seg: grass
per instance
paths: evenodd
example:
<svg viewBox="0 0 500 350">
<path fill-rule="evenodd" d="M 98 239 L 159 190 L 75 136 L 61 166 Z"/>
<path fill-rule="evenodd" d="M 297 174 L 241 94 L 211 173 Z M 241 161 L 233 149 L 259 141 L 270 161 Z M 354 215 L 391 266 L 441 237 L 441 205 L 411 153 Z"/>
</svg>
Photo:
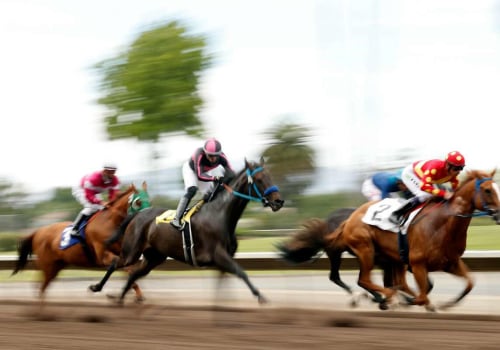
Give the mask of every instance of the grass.
<svg viewBox="0 0 500 350">
<path fill-rule="evenodd" d="M 487 225 L 483 226 L 470 226 L 468 231 L 467 244 L 467 250 L 500 250 L 500 226 L 494 225 Z M 273 245 L 286 239 L 289 237 L 286 236 L 282 237 L 272 237 L 248 239 L 239 240 L 238 252 L 263 252 L 276 251 Z"/>
<path fill-rule="evenodd" d="M 486 225 L 482 226 L 473 226 L 469 227 L 468 235 L 467 250 L 500 250 L 500 227 L 496 225 Z M 276 251 L 274 245 L 289 238 L 289 236 L 282 236 L 280 237 L 268 237 L 262 238 L 240 239 L 239 243 L 238 252 L 272 252 Z M 63 270 L 57 278 L 87 278 L 89 277 L 96 278 L 96 283 L 104 274 L 104 270 Z M 13 276 L 10 275 L 12 271 L 0 271 L 0 281 L 34 281 L 38 280 L 38 272 L 27 270 Z M 152 271 L 151 275 L 160 275 L 164 274 L 173 275 L 197 275 L 214 273 L 209 270 L 201 270 L 193 269 L 193 271 Z M 0 255 L 16 255 L 16 252 L 2 252 Z M 116 276 L 127 276 L 122 271 L 116 273 Z"/>
</svg>

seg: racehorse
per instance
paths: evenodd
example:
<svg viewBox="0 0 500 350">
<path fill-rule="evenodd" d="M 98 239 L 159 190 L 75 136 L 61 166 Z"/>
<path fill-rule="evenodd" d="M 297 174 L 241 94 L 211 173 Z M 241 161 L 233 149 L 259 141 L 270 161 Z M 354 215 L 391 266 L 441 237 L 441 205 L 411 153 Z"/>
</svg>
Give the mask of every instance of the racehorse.
<svg viewBox="0 0 500 350">
<path fill-rule="evenodd" d="M 259 291 L 250 281 L 245 271 L 237 264 L 233 258 L 237 248 L 237 241 L 235 230 L 238 222 L 249 201 L 261 202 L 265 208 L 269 206 L 273 212 L 278 211 L 284 204 L 277 187 L 273 185 L 270 173 L 264 166 L 264 162 L 261 157 L 260 163 L 245 161 L 245 167 L 227 184 L 219 182 L 216 186 L 216 193 L 213 199 L 202 205 L 198 212 L 191 216 L 187 229 L 184 234 L 166 222 L 158 222 L 157 217 L 167 210 L 160 208 L 151 208 L 138 213 L 128 226 L 124 235 L 121 256 L 126 266 L 135 264 L 142 254 L 143 258 L 131 273 L 116 302 L 123 304 L 124 297 L 136 280 L 147 275 L 154 268 L 165 261 L 167 257 L 198 267 L 214 267 L 220 271 L 220 277 L 225 273 L 231 273 L 242 279 L 261 304 L 267 301 Z"/>
<path fill-rule="evenodd" d="M 448 201 L 429 200 L 409 224 L 406 234 L 409 252 L 408 256 L 401 256 L 398 241 L 398 235 L 363 222 L 363 218 L 373 202 L 368 202 L 361 206 L 333 232 L 327 234 L 323 237 L 322 246 L 327 252 L 333 266 L 340 266 L 341 252 L 350 251 L 357 257 L 360 265 L 358 284 L 374 296 L 374 300 L 378 302 L 381 309 L 385 308 L 397 291 L 374 284 L 370 278 L 376 252 L 393 261 L 400 264 L 407 259 L 420 293 L 414 298 L 414 304 L 423 306 L 430 311 L 435 311 L 436 307 L 430 303 L 429 296 L 428 272 L 443 271 L 463 278 L 466 283 L 464 290 L 454 299 L 444 304 L 440 308 L 447 308 L 456 304 L 470 292 L 474 285 L 467 266 L 461 258 L 466 248 L 467 230 L 475 211 L 492 216 L 496 223 L 500 224 L 499 212 L 500 208 L 499 187 L 493 180 L 494 172 L 473 171 L 467 172 L 467 176 L 456 190 L 453 197 Z M 286 245 L 292 252 L 294 242 Z M 283 256 L 287 259 L 287 251 L 283 249 Z"/>
<path fill-rule="evenodd" d="M 36 267 L 44 273 L 39 292 L 40 300 L 44 300 L 45 292 L 51 281 L 55 279 L 61 270 L 70 265 L 82 267 L 97 267 L 112 266 L 116 268 L 120 246 L 120 241 L 108 247 L 105 243 L 106 239 L 117 229 L 127 216 L 127 211 L 134 212 L 150 205 L 147 195 L 145 181 L 140 192 L 133 184 L 111 201 L 105 204 L 104 209 L 97 212 L 91 217 L 85 227 L 84 239 L 70 237 L 70 231 L 72 222 L 68 221 L 55 223 L 38 228 L 28 236 L 20 240 L 18 247 L 18 258 L 12 275 L 24 269 L 31 254 L 36 255 Z M 138 299 L 142 299 L 142 293 L 139 287 L 135 284 L 134 289 Z"/>
<path fill-rule="evenodd" d="M 317 218 L 311 219 L 304 223 L 302 229 L 295 233 L 290 239 L 285 242 L 281 242 L 275 245 L 282 258 L 287 261 L 294 264 L 307 263 L 314 263 L 321 255 L 325 251 L 330 259 L 330 272 L 329 279 L 346 290 L 349 294 L 354 295 L 353 290 L 340 279 L 339 271 L 341 260 L 334 257 L 326 246 L 326 239 L 328 234 L 336 230 L 352 213 L 356 211 L 356 208 L 339 208 L 330 213 L 325 221 Z M 410 304 L 416 296 L 415 292 L 407 285 L 405 276 L 406 268 L 403 263 L 397 263 L 381 256 L 380 254 L 375 254 L 375 264 L 382 268 L 384 286 L 388 288 L 398 289 L 406 293 L 401 295 L 406 304 Z M 354 297 L 350 304 L 353 306 L 357 305 L 359 298 Z M 344 250 L 352 254 L 348 249 Z"/>
</svg>

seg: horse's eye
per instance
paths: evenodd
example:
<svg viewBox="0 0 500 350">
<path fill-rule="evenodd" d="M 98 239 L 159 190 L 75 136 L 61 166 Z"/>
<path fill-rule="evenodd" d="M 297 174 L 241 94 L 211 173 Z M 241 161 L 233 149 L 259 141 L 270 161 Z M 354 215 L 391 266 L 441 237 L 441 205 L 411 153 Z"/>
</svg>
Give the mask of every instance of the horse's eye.
<svg viewBox="0 0 500 350">
<path fill-rule="evenodd" d="M 491 195 L 491 189 L 485 189 L 485 193 L 489 195 Z"/>
</svg>

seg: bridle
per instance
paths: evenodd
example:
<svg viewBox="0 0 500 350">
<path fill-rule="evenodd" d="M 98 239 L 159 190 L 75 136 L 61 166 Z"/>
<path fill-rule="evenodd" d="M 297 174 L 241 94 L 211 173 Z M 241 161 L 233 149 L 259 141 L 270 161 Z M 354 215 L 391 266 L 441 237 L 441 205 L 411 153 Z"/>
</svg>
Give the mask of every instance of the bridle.
<svg viewBox="0 0 500 350">
<path fill-rule="evenodd" d="M 466 217 L 489 216 L 493 216 L 497 211 L 490 208 L 486 202 L 483 194 L 480 187 L 482 183 L 493 180 L 490 176 L 485 178 L 475 180 L 474 193 L 473 197 L 472 206 L 473 214 L 458 214 L 455 216 L 462 217 Z M 478 198 L 478 195 L 481 205 L 482 209 L 480 209 L 476 206 L 476 202 Z"/>
<path fill-rule="evenodd" d="M 255 174 L 261 172 L 265 169 L 260 166 L 252 170 L 248 168 L 246 170 L 247 180 L 249 185 L 248 188 L 248 194 L 246 194 L 236 191 L 227 184 L 223 184 L 224 188 L 230 193 L 238 197 L 257 202 L 262 202 L 263 206 L 265 207 L 270 205 L 269 201 L 266 197 L 274 192 L 278 192 L 279 190 L 277 186 L 273 185 L 265 189 L 262 195 L 255 182 L 254 179 Z"/>
</svg>

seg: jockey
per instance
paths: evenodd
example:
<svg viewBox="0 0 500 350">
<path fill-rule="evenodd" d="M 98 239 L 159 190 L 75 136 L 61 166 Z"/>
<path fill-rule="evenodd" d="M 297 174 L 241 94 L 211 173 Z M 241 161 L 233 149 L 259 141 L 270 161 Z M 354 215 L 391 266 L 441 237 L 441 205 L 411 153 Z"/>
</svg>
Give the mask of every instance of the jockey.
<svg viewBox="0 0 500 350">
<path fill-rule="evenodd" d="M 107 163 L 103 165 L 103 169 L 84 176 L 81 180 L 78 186 L 74 187 L 72 193 L 75 198 L 84 208 L 79 213 L 73 224 L 71 235 L 76 237 L 79 236 L 78 227 L 83 220 L 89 218 L 91 215 L 99 210 L 103 209 L 103 202 L 99 195 L 108 190 L 108 200 L 113 200 L 119 192 L 119 185 L 120 183 L 118 177 L 115 175 L 117 168 L 114 164 Z"/>
<path fill-rule="evenodd" d="M 199 189 L 205 194 L 209 193 L 213 186 L 213 182 L 223 177 L 228 180 L 234 177 L 234 173 L 226 156 L 222 151 L 220 142 L 214 138 L 205 141 L 204 147 L 197 148 L 191 158 L 183 164 L 182 173 L 185 190 L 185 194 L 180 200 L 177 207 L 176 214 L 171 225 L 178 229 L 182 227 L 180 220 L 189 203 Z"/>
<path fill-rule="evenodd" d="M 406 186 L 401 180 L 402 169 L 394 172 L 377 172 L 363 182 L 361 192 L 369 201 L 373 201 L 388 198 L 399 198 L 403 197 L 407 199 L 414 195 L 410 192 L 409 192 Z"/>
<path fill-rule="evenodd" d="M 400 224 L 402 216 L 421 203 L 434 196 L 449 200 L 453 195 L 459 183 L 458 176 L 465 166 L 465 160 L 462 154 L 456 150 L 448 153 L 444 160 L 439 159 L 435 159 L 424 161 L 418 161 L 405 167 L 402 174 L 402 180 L 407 187 L 415 196 L 407 201 L 402 207 L 394 212 L 390 217 L 390 221 L 396 224 Z M 449 182 L 451 189 L 445 189 L 442 185 Z"/>
</svg>

